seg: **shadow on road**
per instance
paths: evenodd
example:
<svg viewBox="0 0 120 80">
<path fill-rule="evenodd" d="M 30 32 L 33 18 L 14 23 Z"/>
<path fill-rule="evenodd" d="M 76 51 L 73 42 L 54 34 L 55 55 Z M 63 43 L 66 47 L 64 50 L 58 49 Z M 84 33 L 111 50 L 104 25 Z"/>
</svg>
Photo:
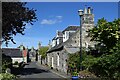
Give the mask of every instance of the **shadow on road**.
<svg viewBox="0 0 120 80">
<path fill-rule="evenodd" d="M 13 70 L 13 74 L 16 75 L 29 75 L 33 74 L 46 73 L 51 72 L 48 70 L 46 70 L 34 68 L 21 68 L 23 69 L 14 68 Z"/>
</svg>

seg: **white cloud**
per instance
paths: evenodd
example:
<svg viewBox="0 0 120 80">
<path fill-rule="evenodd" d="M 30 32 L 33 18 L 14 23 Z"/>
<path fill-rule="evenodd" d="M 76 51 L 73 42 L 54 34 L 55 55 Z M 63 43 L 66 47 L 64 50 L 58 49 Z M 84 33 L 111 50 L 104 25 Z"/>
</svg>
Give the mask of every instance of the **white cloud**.
<svg viewBox="0 0 120 80">
<path fill-rule="evenodd" d="M 55 24 L 56 22 L 56 20 L 52 20 L 44 19 L 41 21 L 41 24 Z"/>
<path fill-rule="evenodd" d="M 62 16 L 55 16 L 53 17 L 51 18 L 53 19 L 44 19 L 39 23 L 42 24 L 54 24 L 62 22 Z"/>
<path fill-rule="evenodd" d="M 55 18 L 62 19 L 62 16 L 55 16 L 57 17 Z"/>
</svg>

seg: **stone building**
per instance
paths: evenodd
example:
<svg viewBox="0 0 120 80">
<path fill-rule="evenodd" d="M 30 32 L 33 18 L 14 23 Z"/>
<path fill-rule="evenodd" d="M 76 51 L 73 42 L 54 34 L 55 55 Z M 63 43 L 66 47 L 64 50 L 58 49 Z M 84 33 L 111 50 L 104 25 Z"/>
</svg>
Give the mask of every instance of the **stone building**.
<svg viewBox="0 0 120 80">
<path fill-rule="evenodd" d="M 61 31 L 57 31 L 57 32 L 56 36 L 52 39 L 52 45 L 51 43 L 52 47 L 48 50 L 47 55 L 47 64 L 53 68 L 54 69 L 56 69 L 63 72 L 67 73 L 67 71 L 68 65 L 67 67 L 68 54 L 73 54 L 79 51 L 80 51 L 80 27 L 78 26 L 68 26 L 65 30 Z M 89 47 L 94 47 L 94 42 L 92 42 L 90 41 L 90 37 L 86 37 L 89 35 L 87 34 L 89 33 L 85 32 L 94 27 L 94 14 L 92 13 L 92 9 L 89 7 L 84 9 L 84 13 L 82 17 L 81 16 L 82 34 L 82 47 L 84 47 L 87 51 Z"/>
<path fill-rule="evenodd" d="M 35 50 L 33 46 L 30 50 L 29 48 L 29 54 L 28 52 L 30 61 L 36 61 L 36 55 L 37 53 L 36 48 Z"/>
</svg>

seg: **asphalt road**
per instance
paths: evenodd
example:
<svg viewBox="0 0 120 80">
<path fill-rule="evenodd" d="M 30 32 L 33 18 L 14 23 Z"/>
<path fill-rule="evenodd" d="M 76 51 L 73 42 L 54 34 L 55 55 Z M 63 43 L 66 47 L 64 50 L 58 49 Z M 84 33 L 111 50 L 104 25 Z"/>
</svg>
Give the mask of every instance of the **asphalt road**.
<svg viewBox="0 0 120 80">
<path fill-rule="evenodd" d="M 16 75 L 19 76 L 21 78 L 62 78 L 57 75 L 51 72 L 49 69 L 38 64 L 36 63 L 38 62 L 32 62 L 30 63 L 24 67 L 25 68 L 18 71 L 20 72 Z"/>
</svg>

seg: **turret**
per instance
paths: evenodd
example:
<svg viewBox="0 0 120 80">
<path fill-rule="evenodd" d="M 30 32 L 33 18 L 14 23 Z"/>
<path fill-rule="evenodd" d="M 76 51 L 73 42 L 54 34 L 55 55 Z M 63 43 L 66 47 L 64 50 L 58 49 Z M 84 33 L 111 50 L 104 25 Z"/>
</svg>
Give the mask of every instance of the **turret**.
<svg viewBox="0 0 120 80">
<path fill-rule="evenodd" d="M 87 14 L 87 8 L 85 6 L 84 13 L 85 14 Z"/>
</svg>

